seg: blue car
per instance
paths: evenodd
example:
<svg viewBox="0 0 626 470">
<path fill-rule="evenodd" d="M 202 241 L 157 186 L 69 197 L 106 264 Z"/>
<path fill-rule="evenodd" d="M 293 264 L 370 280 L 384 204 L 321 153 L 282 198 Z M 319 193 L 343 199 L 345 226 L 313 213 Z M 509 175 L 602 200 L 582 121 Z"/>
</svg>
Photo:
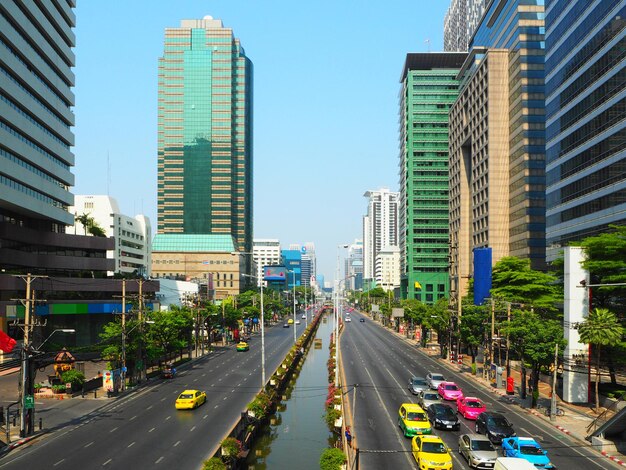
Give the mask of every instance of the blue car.
<svg viewBox="0 0 626 470">
<path fill-rule="evenodd" d="M 505 457 L 509 457 L 522 458 L 528 461 L 540 469 L 554 469 L 555 467 L 550 461 L 547 455 L 547 451 L 543 450 L 539 444 L 533 439 L 529 437 L 510 437 L 502 440 L 502 449 Z"/>
</svg>

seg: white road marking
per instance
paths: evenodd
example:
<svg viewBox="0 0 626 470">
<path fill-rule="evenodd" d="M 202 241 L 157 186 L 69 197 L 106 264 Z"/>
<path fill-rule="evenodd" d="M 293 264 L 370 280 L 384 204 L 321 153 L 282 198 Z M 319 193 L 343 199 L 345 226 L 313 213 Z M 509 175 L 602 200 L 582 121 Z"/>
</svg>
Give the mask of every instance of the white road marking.
<svg viewBox="0 0 626 470">
<path fill-rule="evenodd" d="M 160 458 L 155 461 L 155 464 L 157 464 L 161 462 L 164 458 L 162 455 Z"/>
<path fill-rule="evenodd" d="M 111 459 L 109 459 L 103 463 L 102 466 L 106 466 L 107 465 L 113 460 Z"/>
<path fill-rule="evenodd" d="M 118 428 L 119 427 L 115 427 L 113 428 L 108 432 L 112 433 L 115 432 Z"/>
<path fill-rule="evenodd" d="M 153 432 L 156 428 L 154 427 L 152 428 L 148 431 L 149 433 Z"/>
<path fill-rule="evenodd" d="M 165 421 L 169 420 L 171 418 L 171 414 L 169 417 L 168 415 L 165 419 Z"/>
<path fill-rule="evenodd" d="M 136 415 L 132 417 L 131 417 L 129 421 L 131 421 L 137 418 L 137 415 Z"/>
<path fill-rule="evenodd" d="M 84 448 L 86 448 L 94 444 L 94 441 L 93 441 L 89 443 L 84 446 Z"/>
<path fill-rule="evenodd" d="M 153 405 L 149 405 L 147 408 L 147 410 L 149 410 L 153 408 Z"/>
<path fill-rule="evenodd" d="M 134 441 L 128 445 L 127 448 L 129 448 L 133 446 L 134 444 L 135 446 L 135 441 Z"/>
<path fill-rule="evenodd" d="M 190 430 L 190 432 L 193 432 L 196 428 L 196 426 L 193 426 Z"/>
<path fill-rule="evenodd" d="M 65 461 L 65 459 L 61 459 L 61 460 L 53 464 L 54 467 L 55 465 L 55 467 Z"/>
<path fill-rule="evenodd" d="M 174 447 L 178 446 L 181 442 L 182 441 L 177 441 L 174 445 Z"/>
</svg>

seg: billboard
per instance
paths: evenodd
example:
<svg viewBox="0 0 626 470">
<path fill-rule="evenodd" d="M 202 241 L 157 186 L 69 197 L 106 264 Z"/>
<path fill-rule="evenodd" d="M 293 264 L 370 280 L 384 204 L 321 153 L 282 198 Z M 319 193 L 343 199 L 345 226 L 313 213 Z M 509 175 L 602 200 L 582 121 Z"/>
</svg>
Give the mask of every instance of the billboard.
<svg viewBox="0 0 626 470">
<path fill-rule="evenodd" d="M 265 266 L 264 269 L 263 279 L 267 281 L 286 281 L 286 276 L 287 271 L 286 267 L 282 266 Z"/>
<path fill-rule="evenodd" d="M 491 248 L 474 248 L 473 252 L 474 258 L 474 305 L 482 305 L 485 299 L 490 296 L 490 292 L 492 285 L 492 252 Z"/>
</svg>

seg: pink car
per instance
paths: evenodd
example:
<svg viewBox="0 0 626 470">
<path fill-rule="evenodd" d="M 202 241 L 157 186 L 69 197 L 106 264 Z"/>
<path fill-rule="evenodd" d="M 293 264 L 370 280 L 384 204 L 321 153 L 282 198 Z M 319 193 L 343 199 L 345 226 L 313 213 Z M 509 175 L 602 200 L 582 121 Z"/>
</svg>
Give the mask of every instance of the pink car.
<svg viewBox="0 0 626 470">
<path fill-rule="evenodd" d="M 457 399 L 457 412 L 467 419 L 476 420 L 479 414 L 486 411 L 486 407 L 478 398 L 472 397 L 461 397 Z"/>
<path fill-rule="evenodd" d="M 438 387 L 438 394 L 445 400 L 453 401 L 463 397 L 463 393 L 461 389 L 458 385 L 453 382 L 441 382 Z"/>
</svg>

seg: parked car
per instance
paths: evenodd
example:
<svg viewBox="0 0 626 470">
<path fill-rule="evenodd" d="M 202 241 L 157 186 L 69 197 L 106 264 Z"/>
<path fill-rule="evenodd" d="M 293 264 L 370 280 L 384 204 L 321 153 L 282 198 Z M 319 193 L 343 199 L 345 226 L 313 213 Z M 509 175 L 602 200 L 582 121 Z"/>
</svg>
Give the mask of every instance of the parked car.
<svg viewBox="0 0 626 470">
<path fill-rule="evenodd" d="M 459 437 L 458 446 L 459 444 L 459 453 L 467 460 L 468 464 L 471 468 L 482 469 L 493 469 L 498 455 L 490 440 L 485 436 L 477 434 L 464 434 Z"/>
<path fill-rule="evenodd" d="M 477 398 L 473 397 L 461 397 L 457 399 L 457 412 L 467 419 L 476 420 L 478 416 L 487 410 L 483 402 Z"/>
<path fill-rule="evenodd" d="M 477 417 L 475 424 L 475 432 L 479 434 L 484 434 L 495 444 L 500 444 L 504 438 L 512 437 L 516 435 L 512 425 L 502 414 L 493 412 L 483 412 Z"/>
<path fill-rule="evenodd" d="M 502 442 L 502 450 L 505 457 L 511 457 L 522 458 L 528 461 L 537 467 L 548 469 L 553 469 L 554 465 L 551 463 L 546 451 L 542 449 L 539 443 L 532 438 L 528 437 L 513 437 L 509 438 L 505 438 Z"/>
<path fill-rule="evenodd" d="M 426 378 L 413 376 L 409 379 L 408 388 L 412 393 L 417 395 L 420 392 L 428 389 L 428 385 L 425 379 Z"/>
<path fill-rule="evenodd" d="M 452 382 L 441 382 L 437 388 L 438 392 L 442 399 L 450 401 L 454 401 L 463 396 L 462 390 L 456 383 Z"/>
<path fill-rule="evenodd" d="M 436 403 L 430 405 L 427 409 L 427 414 L 432 426 L 437 429 L 460 430 L 460 421 L 451 406 L 441 403 Z"/>
<path fill-rule="evenodd" d="M 180 394 L 176 400 L 175 405 L 176 410 L 188 409 L 194 409 L 199 406 L 206 402 L 206 393 L 202 391 L 196 390 L 185 390 Z"/>
<path fill-rule="evenodd" d="M 412 453 L 419 469 L 426 469 L 435 468 L 443 470 L 452 470 L 452 458 L 449 449 L 439 437 L 435 436 L 415 436 L 412 441 Z"/>
<path fill-rule="evenodd" d="M 432 431 L 426 412 L 418 405 L 411 403 L 403 403 L 400 407 L 398 413 L 398 424 L 402 431 L 405 437 L 409 437 L 421 434 L 430 434 Z"/>
<path fill-rule="evenodd" d="M 445 381 L 445 380 L 444 376 L 440 373 L 430 371 L 426 376 L 426 379 L 431 389 L 436 390 L 437 390 L 440 383 Z"/>
<path fill-rule="evenodd" d="M 441 399 L 436 391 L 428 390 L 423 390 L 418 394 L 417 399 L 418 404 L 424 409 L 426 410 L 431 404 L 440 403 L 442 402 Z"/>
</svg>

